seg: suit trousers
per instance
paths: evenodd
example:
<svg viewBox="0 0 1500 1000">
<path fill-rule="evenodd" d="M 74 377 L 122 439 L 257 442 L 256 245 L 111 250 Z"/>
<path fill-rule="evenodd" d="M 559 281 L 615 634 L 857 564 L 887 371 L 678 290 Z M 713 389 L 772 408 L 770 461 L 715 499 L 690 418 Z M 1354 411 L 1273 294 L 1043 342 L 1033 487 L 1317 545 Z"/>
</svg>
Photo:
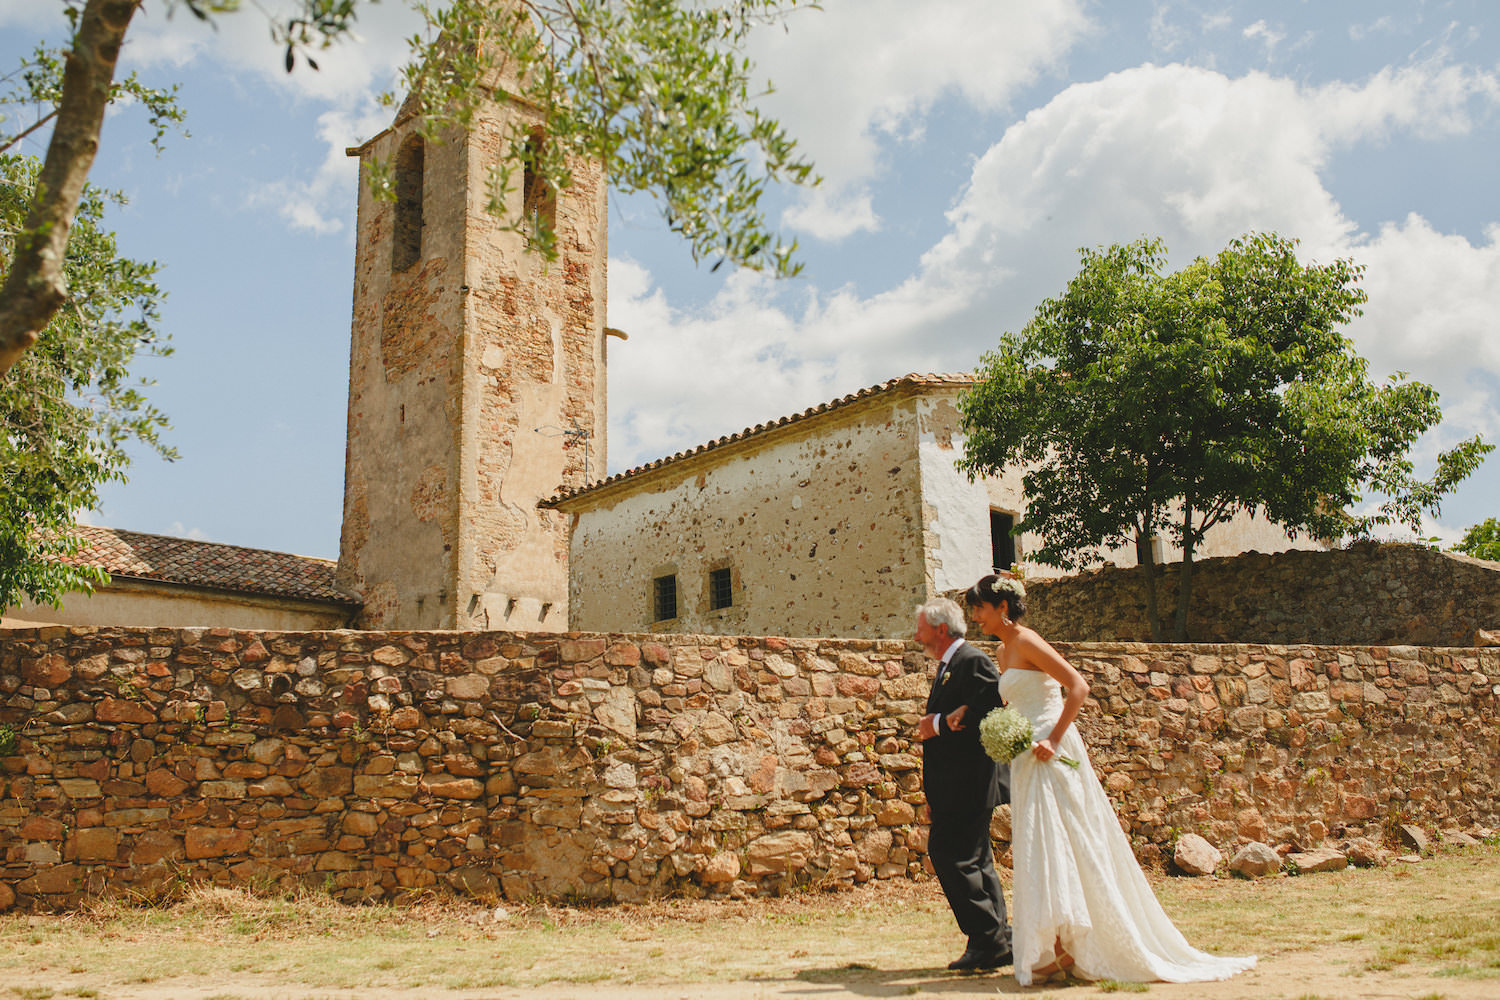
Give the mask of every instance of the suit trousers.
<svg viewBox="0 0 1500 1000">
<path fill-rule="evenodd" d="M 968 947 L 975 950 L 1009 952 L 1011 947 L 1009 926 L 1002 889 L 993 864 L 990 834 L 990 821 L 993 809 L 969 807 L 951 810 L 932 810 L 928 849 L 933 868 L 960 929 L 968 938 Z"/>
</svg>

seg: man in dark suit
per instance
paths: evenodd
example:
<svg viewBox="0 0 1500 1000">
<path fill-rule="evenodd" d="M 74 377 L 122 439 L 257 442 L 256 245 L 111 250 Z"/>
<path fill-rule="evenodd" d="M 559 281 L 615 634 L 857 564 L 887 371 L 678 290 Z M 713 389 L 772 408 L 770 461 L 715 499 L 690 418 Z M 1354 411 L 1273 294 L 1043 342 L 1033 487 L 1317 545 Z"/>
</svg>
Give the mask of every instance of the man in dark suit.
<svg viewBox="0 0 1500 1000">
<path fill-rule="evenodd" d="M 952 600 L 938 598 L 917 609 L 916 640 L 940 663 L 918 732 L 922 744 L 924 789 L 930 823 L 928 854 L 960 930 L 968 937 L 966 951 L 948 967 L 962 972 L 997 968 L 1011 963 L 1011 937 L 1002 890 L 993 865 L 989 824 L 994 808 L 1008 797 L 1008 768 L 999 765 L 984 752 L 979 737 L 979 723 L 989 711 L 1001 704 L 998 669 L 987 655 L 964 641 L 966 625 L 962 610 Z"/>
</svg>

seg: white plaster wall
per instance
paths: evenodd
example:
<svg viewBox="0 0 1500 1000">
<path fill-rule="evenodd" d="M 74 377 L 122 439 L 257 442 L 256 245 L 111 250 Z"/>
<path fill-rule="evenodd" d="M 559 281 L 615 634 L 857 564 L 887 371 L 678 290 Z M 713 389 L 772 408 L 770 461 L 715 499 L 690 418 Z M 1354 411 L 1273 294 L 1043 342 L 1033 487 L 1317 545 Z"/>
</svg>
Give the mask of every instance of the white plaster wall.
<svg viewBox="0 0 1500 1000">
<path fill-rule="evenodd" d="M 673 478 L 644 474 L 627 489 L 598 494 L 576 513 L 570 547 L 570 626 L 587 631 L 662 630 L 724 634 L 879 637 L 909 632 L 911 608 L 929 594 L 921 542 L 920 461 L 916 452 L 915 403 L 905 400 L 792 426 L 704 460 L 686 460 L 672 467 Z M 678 576 L 679 616 L 664 624 L 650 621 L 651 580 L 668 571 Z M 727 565 L 735 583 L 735 604 L 729 609 L 710 610 L 707 589 L 709 571 Z"/>
</svg>

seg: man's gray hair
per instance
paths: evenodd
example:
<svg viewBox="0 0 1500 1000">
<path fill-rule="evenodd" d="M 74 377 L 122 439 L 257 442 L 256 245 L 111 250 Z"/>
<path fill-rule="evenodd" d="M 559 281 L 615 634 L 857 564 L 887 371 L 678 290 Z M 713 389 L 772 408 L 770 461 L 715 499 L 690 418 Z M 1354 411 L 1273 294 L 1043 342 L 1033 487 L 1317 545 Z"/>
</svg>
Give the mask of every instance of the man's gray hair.
<svg viewBox="0 0 1500 1000">
<path fill-rule="evenodd" d="M 953 601 L 947 598 L 936 598 L 916 608 L 916 614 L 929 625 L 935 627 L 946 626 L 951 637 L 960 638 L 966 636 L 967 624 L 963 610 Z"/>
</svg>

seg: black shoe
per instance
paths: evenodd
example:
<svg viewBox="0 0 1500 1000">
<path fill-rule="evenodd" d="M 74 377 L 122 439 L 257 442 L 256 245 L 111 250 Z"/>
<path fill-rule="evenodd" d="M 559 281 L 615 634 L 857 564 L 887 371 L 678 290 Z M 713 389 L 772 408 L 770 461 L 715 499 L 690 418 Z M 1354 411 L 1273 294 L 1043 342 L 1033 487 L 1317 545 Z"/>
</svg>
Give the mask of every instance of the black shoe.
<svg viewBox="0 0 1500 1000">
<path fill-rule="evenodd" d="M 1012 964 L 1012 953 L 1007 950 L 981 950 L 970 948 L 958 959 L 948 964 L 948 969 L 955 971 L 974 971 L 998 968 Z"/>
</svg>

